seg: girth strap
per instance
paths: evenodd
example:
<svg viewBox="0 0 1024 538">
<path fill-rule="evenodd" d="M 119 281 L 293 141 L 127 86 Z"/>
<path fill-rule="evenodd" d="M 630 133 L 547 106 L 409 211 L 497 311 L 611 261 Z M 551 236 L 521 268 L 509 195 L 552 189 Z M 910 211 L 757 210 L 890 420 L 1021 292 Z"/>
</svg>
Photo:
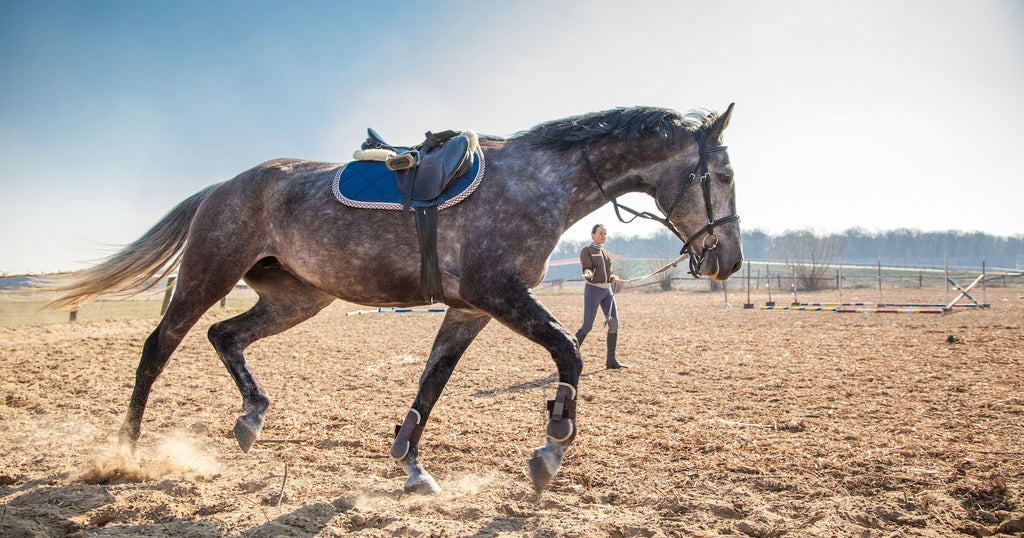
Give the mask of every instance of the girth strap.
<svg viewBox="0 0 1024 538">
<path fill-rule="evenodd" d="M 436 207 L 415 207 L 415 218 L 421 255 L 420 276 L 420 284 L 424 299 L 430 303 L 445 302 L 437 253 L 437 229 L 438 223 Z"/>
</svg>

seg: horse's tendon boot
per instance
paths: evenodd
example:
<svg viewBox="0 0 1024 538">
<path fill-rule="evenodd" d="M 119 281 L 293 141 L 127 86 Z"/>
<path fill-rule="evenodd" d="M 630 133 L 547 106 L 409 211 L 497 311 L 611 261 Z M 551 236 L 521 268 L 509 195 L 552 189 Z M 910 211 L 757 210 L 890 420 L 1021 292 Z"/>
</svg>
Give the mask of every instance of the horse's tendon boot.
<svg viewBox="0 0 1024 538">
<path fill-rule="evenodd" d="M 546 402 L 550 416 L 546 434 L 556 442 L 568 444 L 574 439 L 576 432 L 575 424 L 576 414 L 576 389 L 570 385 L 565 383 L 558 383 L 555 399 Z"/>
<path fill-rule="evenodd" d="M 535 450 L 528 464 L 529 473 L 535 490 L 538 494 L 545 489 L 560 468 L 565 451 L 573 440 L 576 434 L 575 416 L 576 406 L 576 390 L 571 385 L 559 382 L 555 399 L 548 401 L 548 406 L 550 418 L 547 428 L 547 444 Z"/>
<path fill-rule="evenodd" d="M 420 423 L 421 415 L 414 409 L 410 409 L 402 425 L 396 426 L 395 433 L 395 439 L 391 448 L 390 454 L 393 459 L 400 461 L 404 459 L 408 456 L 411 446 L 418 443 L 424 427 Z"/>
<path fill-rule="evenodd" d="M 408 493 L 428 495 L 440 493 L 441 489 L 431 475 L 424 470 L 417 457 L 417 445 L 423 430 L 421 422 L 421 415 L 414 409 L 410 409 L 402 425 L 396 427 L 396 438 L 392 446 L 390 454 L 395 461 L 408 473 L 408 478 L 402 488 Z"/>
</svg>

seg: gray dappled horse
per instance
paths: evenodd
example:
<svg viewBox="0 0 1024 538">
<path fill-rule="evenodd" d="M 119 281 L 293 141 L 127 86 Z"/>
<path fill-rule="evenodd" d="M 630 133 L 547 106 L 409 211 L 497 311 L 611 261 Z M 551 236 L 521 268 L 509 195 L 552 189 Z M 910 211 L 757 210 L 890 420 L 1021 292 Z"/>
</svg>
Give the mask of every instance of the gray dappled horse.
<svg viewBox="0 0 1024 538">
<path fill-rule="evenodd" d="M 480 149 L 486 162 L 486 174 L 473 195 L 438 214 L 437 250 L 447 311 L 432 348 L 412 406 L 396 436 L 390 455 L 410 474 L 404 486 L 409 492 L 434 493 L 441 490 L 418 461 L 418 441 L 423 427 L 462 354 L 491 318 L 546 348 L 559 370 L 556 396 L 549 406 L 546 444 L 535 451 L 528 465 L 535 490 L 542 491 L 560 468 L 564 453 L 576 435 L 575 412 L 578 382 L 583 364 L 577 341 L 530 291 L 544 279 L 548 257 L 567 228 L 623 193 L 642 192 L 652 196 L 691 256 L 691 272 L 724 280 L 739 269 L 742 259 L 732 171 L 721 138 L 733 108 L 720 115 L 702 109 L 683 114 L 667 109 L 643 107 L 617 109 L 545 123 L 506 139 L 481 137 Z M 255 341 L 286 330 L 311 317 L 336 299 L 365 305 L 405 307 L 424 304 L 415 220 L 399 211 L 356 209 L 339 204 L 332 194 L 332 179 L 340 164 L 283 159 L 266 162 L 226 182 L 210 186 L 180 203 L 141 238 L 96 266 L 52 280 L 46 287 L 66 292 L 52 305 L 71 309 L 104 293 L 131 293 L 178 268 L 177 286 L 165 314 L 144 345 L 131 399 L 119 436 L 122 444 L 134 449 L 151 388 L 184 336 L 210 307 L 229 293 L 241 278 L 260 295 L 252 309 L 210 327 L 208 337 L 240 390 L 244 411 L 233 430 L 242 450 L 248 451 L 261 431 L 270 401 L 265 389 L 246 363 L 243 351 Z"/>
</svg>

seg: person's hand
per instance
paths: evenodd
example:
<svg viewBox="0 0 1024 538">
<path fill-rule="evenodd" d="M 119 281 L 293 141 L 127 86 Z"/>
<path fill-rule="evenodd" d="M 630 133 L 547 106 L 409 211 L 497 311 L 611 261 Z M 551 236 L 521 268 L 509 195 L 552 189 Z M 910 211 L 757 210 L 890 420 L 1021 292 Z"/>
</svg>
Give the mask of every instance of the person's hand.
<svg viewBox="0 0 1024 538">
<path fill-rule="evenodd" d="M 586 280 L 590 280 L 593 276 L 593 272 L 589 269 L 584 271 L 583 276 Z"/>
<path fill-rule="evenodd" d="M 610 281 L 613 282 L 617 282 L 620 280 L 618 276 L 614 274 L 613 273 L 610 277 Z"/>
</svg>

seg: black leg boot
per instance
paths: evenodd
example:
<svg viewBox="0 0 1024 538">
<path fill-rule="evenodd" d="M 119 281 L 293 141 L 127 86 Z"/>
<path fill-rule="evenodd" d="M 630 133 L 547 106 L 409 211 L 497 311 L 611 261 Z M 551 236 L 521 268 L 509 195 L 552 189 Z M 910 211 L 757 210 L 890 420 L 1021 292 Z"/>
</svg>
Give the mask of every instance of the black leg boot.
<svg viewBox="0 0 1024 538">
<path fill-rule="evenodd" d="M 628 368 L 630 367 L 617 361 L 615 352 L 617 341 L 617 333 L 609 333 L 607 339 L 607 350 L 606 369 L 621 369 Z"/>
<path fill-rule="evenodd" d="M 583 342 L 587 334 L 582 331 L 583 330 L 578 330 L 575 334 L 579 346 L 582 347 Z"/>
</svg>

